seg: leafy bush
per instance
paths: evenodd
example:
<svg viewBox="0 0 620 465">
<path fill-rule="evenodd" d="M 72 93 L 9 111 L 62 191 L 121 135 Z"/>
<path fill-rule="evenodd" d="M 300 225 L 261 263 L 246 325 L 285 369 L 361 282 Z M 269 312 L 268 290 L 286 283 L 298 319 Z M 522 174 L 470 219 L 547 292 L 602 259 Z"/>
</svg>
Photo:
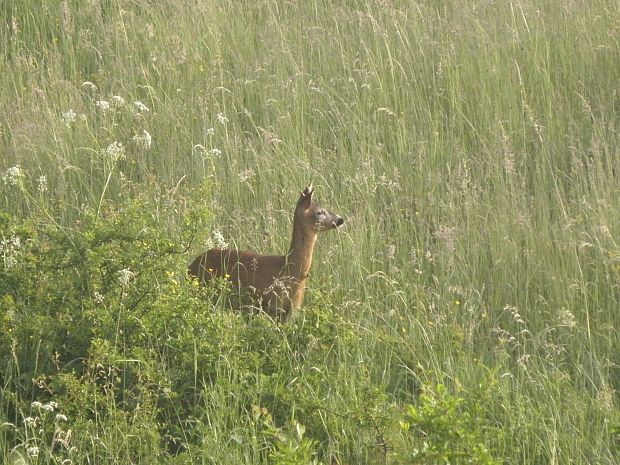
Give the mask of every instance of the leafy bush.
<svg viewBox="0 0 620 465">
<path fill-rule="evenodd" d="M 1 411 L 6 421 L 1 445 L 5 457 L 20 444 L 41 460 L 49 455 L 59 460 L 55 430 L 47 417 L 30 415 L 34 406 L 59 406 L 59 415 L 71 424 L 73 442 L 92 440 L 97 431 L 122 431 L 126 440 L 119 442 L 119 450 L 147 459 L 160 451 L 159 422 L 168 407 L 160 405 L 161 394 L 168 388 L 169 378 L 162 371 L 166 340 L 187 328 L 176 309 L 204 314 L 204 302 L 183 290 L 181 273 L 184 268 L 186 247 L 208 218 L 204 211 L 187 212 L 192 221 L 183 231 L 174 235 L 165 231 L 159 218 L 145 208 L 149 200 L 144 196 L 114 208 L 109 207 L 98 213 L 86 209 L 75 224 L 65 228 L 43 215 L 20 221 L 3 214 L 2 240 L 11 245 L 0 268 L 1 321 L 0 348 L 0 382 L 3 387 Z M 72 452 L 72 457 L 102 460 L 110 453 L 104 438 L 100 438 L 89 451 Z M 41 423 L 37 431 L 50 431 L 48 440 L 29 434 L 35 424 Z M 44 453 L 43 444 L 49 444 L 48 453 Z"/>
<path fill-rule="evenodd" d="M 463 463 L 485 465 L 496 465 L 502 462 L 493 458 L 488 448 L 488 444 L 497 438 L 489 436 L 499 434 L 498 429 L 493 427 L 484 417 L 486 408 L 477 401 L 466 401 L 463 397 L 449 393 L 444 385 L 439 384 L 433 388 L 429 387 L 421 394 L 418 405 L 408 405 L 403 419 L 400 424 L 402 431 L 410 436 L 412 447 L 405 453 L 399 454 L 404 463 L 427 464 L 459 464 Z"/>
</svg>

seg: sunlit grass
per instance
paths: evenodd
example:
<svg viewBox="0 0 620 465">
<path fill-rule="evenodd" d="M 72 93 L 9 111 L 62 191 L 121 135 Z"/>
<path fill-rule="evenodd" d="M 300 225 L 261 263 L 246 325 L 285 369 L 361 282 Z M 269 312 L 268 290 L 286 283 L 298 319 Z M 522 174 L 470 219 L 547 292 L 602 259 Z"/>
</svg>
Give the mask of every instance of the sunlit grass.
<svg viewBox="0 0 620 465">
<path fill-rule="evenodd" d="M 92 212 L 104 222 L 107 204 L 123 203 L 146 191 L 154 215 L 171 234 L 179 233 L 189 197 L 177 193 L 206 184 L 212 196 L 203 200 L 214 214 L 212 227 L 238 248 L 281 254 L 290 242 L 293 206 L 299 189 L 313 180 L 320 201 L 346 219 L 346 229 L 319 239 L 306 305 L 336 312 L 339 330 L 349 329 L 366 343 L 342 345 L 316 368 L 324 378 L 314 378 L 293 363 L 272 368 L 283 378 L 295 379 L 345 417 L 346 401 L 389 397 L 386 406 L 414 402 L 423 387 L 442 383 L 475 399 L 482 386 L 493 385 L 495 396 L 486 400 L 484 415 L 504 433 L 490 442 L 505 463 L 612 463 L 618 459 L 619 320 L 620 238 L 620 138 L 618 134 L 620 63 L 618 7 L 614 1 L 532 2 L 361 2 L 223 2 L 69 1 L 4 1 L 0 6 L 0 209 L 23 219 L 42 214 L 55 224 L 72 228 Z M 230 398 L 225 385 L 205 384 L 196 403 L 214 423 L 204 424 L 205 444 L 223 444 L 213 463 L 260 463 L 259 445 L 235 442 L 251 425 L 242 415 L 227 420 L 228 410 L 243 411 L 252 396 L 278 404 L 260 389 Z M 338 457 L 344 464 L 371 448 L 367 439 L 341 427 L 366 420 L 326 420 L 321 443 L 325 457 Z M 1 232 L 0 252 L 5 267 L 20 259 L 12 236 Z M 234 364 L 216 369 L 232 386 L 244 376 Z M 183 258 L 188 261 L 205 247 L 213 231 L 207 229 Z M 362 377 L 383 393 L 374 397 L 347 380 Z M 6 454 L 15 446 L 0 438 Z M 0 374 L 8 387 L 10 368 Z M 292 350 L 278 360 L 295 358 Z"/>
</svg>

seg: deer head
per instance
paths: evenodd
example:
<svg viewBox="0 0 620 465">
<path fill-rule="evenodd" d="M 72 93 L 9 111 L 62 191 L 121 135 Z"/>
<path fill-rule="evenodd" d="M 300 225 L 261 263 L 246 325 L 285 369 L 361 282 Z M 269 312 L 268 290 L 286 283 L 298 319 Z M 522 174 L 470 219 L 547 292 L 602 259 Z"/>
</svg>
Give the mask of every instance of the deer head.
<svg viewBox="0 0 620 465">
<path fill-rule="evenodd" d="M 311 182 L 300 194 L 295 211 L 295 222 L 304 230 L 310 232 L 319 232 L 337 228 L 344 223 L 344 219 L 320 206 L 317 201 L 313 198 L 314 190 Z"/>
</svg>

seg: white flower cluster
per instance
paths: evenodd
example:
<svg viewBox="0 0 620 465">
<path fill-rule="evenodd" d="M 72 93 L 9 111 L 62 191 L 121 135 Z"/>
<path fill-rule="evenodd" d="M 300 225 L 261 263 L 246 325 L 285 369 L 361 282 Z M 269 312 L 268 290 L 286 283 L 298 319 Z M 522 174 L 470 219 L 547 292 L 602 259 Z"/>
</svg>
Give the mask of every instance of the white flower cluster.
<svg viewBox="0 0 620 465">
<path fill-rule="evenodd" d="M 115 141 L 110 144 L 104 151 L 104 156 L 106 156 L 110 161 L 115 162 L 125 158 L 125 149 L 122 143 Z"/>
<path fill-rule="evenodd" d="M 111 96 L 111 101 L 103 100 L 96 100 L 95 105 L 99 111 L 106 112 L 112 109 L 118 109 L 122 108 L 126 106 L 126 102 L 123 97 L 118 95 Z M 133 104 L 133 108 L 139 113 L 144 113 L 150 111 L 146 105 L 140 101 L 134 101 Z"/>
<path fill-rule="evenodd" d="M 134 116 L 140 116 L 151 111 L 143 102 L 139 101 L 127 102 L 121 95 L 113 95 L 108 99 L 99 98 L 94 101 L 94 105 L 98 113 L 104 116 L 108 114 L 114 114 L 122 110 L 133 113 Z M 118 141 L 114 141 L 105 148 L 101 149 L 103 157 L 113 163 L 126 158 L 126 149 L 122 142 Z M 24 175 L 18 164 L 17 166 L 10 168 L 1 176 L 5 184 L 15 185 L 19 185 Z M 144 150 L 149 150 L 152 145 L 152 135 L 146 130 L 141 130 L 136 133 L 132 139 L 138 147 Z M 86 120 L 86 115 L 82 114 L 78 115 L 73 108 L 61 113 L 61 122 L 70 129 L 77 120 Z M 94 95 L 99 92 L 97 86 L 89 81 L 82 83 L 82 87 Z M 39 184 L 39 192 L 43 193 L 47 191 L 47 179 L 44 175 L 38 178 Z"/>
<path fill-rule="evenodd" d="M 31 403 L 31 407 L 36 409 L 45 411 L 50 412 L 52 412 L 58 408 L 58 403 L 54 401 L 50 401 L 49 403 L 45 404 L 42 403 L 38 401 L 35 401 Z"/>
<path fill-rule="evenodd" d="M 61 423 L 68 421 L 67 416 L 58 412 L 59 404 L 54 401 L 43 403 L 39 401 L 32 401 L 31 406 L 32 416 L 28 416 L 24 418 L 24 425 L 27 430 L 27 439 L 24 445 L 24 448 L 28 456 L 35 459 L 41 455 L 43 449 L 40 446 L 45 444 L 41 440 L 41 435 L 46 434 L 46 429 L 49 425 L 48 419 L 53 419 L 54 425 L 54 438 L 52 442 L 54 453 L 59 453 L 63 455 L 60 446 L 64 447 L 64 452 L 70 452 L 71 448 L 70 446 L 71 430 L 63 430 Z M 62 456 L 57 456 L 53 463 L 68 463 L 72 461 L 62 460 Z M 57 412 L 51 417 L 52 412 Z"/>
<path fill-rule="evenodd" d="M 25 175 L 20 166 L 16 165 L 7 169 L 1 176 L 4 184 L 13 185 L 13 186 L 20 185 Z"/>
<path fill-rule="evenodd" d="M 17 256 L 21 247 L 21 239 L 17 236 L 11 236 L 10 238 L 1 240 L 0 243 L 0 255 L 3 259 L 6 270 L 13 268 L 17 263 Z"/>
<path fill-rule="evenodd" d="M 216 118 L 219 124 L 225 125 L 229 120 L 228 119 L 225 115 L 221 113 L 217 113 Z"/>
<path fill-rule="evenodd" d="M 104 301 L 104 296 L 100 293 L 97 291 L 95 291 L 93 295 L 94 301 L 98 304 L 102 304 Z"/>
<path fill-rule="evenodd" d="M 72 109 L 70 109 L 67 111 L 62 113 L 61 118 L 61 119 L 63 123 L 66 127 L 71 127 L 73 123 L 75 123 L 77 116 L 76 112 Z"/>
<path fill-rule="evenodd" d="M 96 92 L 97 90 L 97 86 L 91 82 L 89 81 L 87 81 L 82 84 L 83 89 L 84 88 L 85 88 L 91 92 Z"/>
<path fill-rule="evenodd" d="M 114 95 L 108 100 L 100 99 L 95 102 L 95 106 L 97 110 L 104 114 L 109 112 L 111 110 L 119 110 L 127 107 L 127 102 L 122 96 L 118 95 Z M 139 101 L 133 101 L 133 108 L 136 112 L 137 115 L 150 112 L 150 110 L 143 102 Z M 83 84 L 86 85 L 87 83 Z"/>
<path fill-rule="evenodd" d="M 48 189 L 48 185 L 47 178 L 45 175 L 41 175 L 38 179 L 38 191 L 41 193 L 46 193 Z"/>
<path fill-rule="evenodd" d="M 95 102 L 95 104 L 96 108 L 103 113 L 105 113 L 109 111 L 110 109 L 110 104 L 108 101 L 104 100 L 99 100 Z"/>
<path fill-rule="evenodd" d="M 84 122 L 88 119 L 84 113 L 78 114 L 72 107 L 66 111 L 61 113 L 60 118 L 61 123 L 68 128 L 72 128 L 75 123 L 80 122 Z M 96 103 L 99 104 L 99 102 Z"/>
<path fill-rule="evenodd" d="M 194 146 L 194 151 L 199 155 L 204 158 L 213 157 L 213 158 L 217 158 L 221 157 L 222 153 L 221 149 L 215 148 L 207 149 L 206 147 L 200 144 L 198 144 Z"/>
<path fill-rule="evenodd" d="M 228 246 L 227 242 L 226 242 L 222 233 L 218 230 L 213 230 L 212 233 L 213 239 L 216 247 L 221 248 L 227 248 Z"/>
<path fill-rule="evenodd" d="M 124 287 L 128 287 L 131 282 L 135 277 L 135 273 L 130 270 L 126 268 L 126 269 L 119 270 L 117 273 L 118 277 L 118 281 L 120 285 Z"/>
<path fill-rule="evenodd" d="M 146 113 L 150 111 L 148 107 L 143 103 L 139 101 L 134 101 L 136 102 L 133 102 L 134 109 L 139 113 Z"/>
<path fill-rule="evenodd" d="M 125 99 L 122 97 L 117 95 L 113 95 L 115 96 L 112 96 L 111 100 L 114 107 L 119 108 L 124 107 L 126 104 Z"/>
<path fill-rule="evenodd" d="M 31 404 L 31 410 L 32 416 L 28 416 L 24 418 L 24 425 L 26 429 L 26 440 L 23 446 L 28 457 L 35 459 L 42 455 L 48 456 L 53 454 L 53 463 L 72 463 L 72 460 L 68 459 L 69 455 L 76 448 L 71 446 L 70 442 L 72 433 L 71 429 L 64 429 L 62 423 L 68 421 L 67 416 L 59 412 L 59 404 L 53 400 L 47 403 L 34 400 Z M 48 428 L 52 427 L 51 421 L 53 421 L 53 437 L 50 448 L 47 448 L 47 442 L 43 439 L 47 436 Z M 25 458 L 20 458 L 20 463 L 26 463 Z M 32 463 L 37 462 L 34 459 Z"/>
<path fill-rule="evenodd" d="M 152 138 L 149 132 L 143 129 L 142 134 L 138 134 L 133 137 L 133 141 L 141 148 L 145 150 L 151 149 L 150 148 L 152 144 Z"/>
</svg>

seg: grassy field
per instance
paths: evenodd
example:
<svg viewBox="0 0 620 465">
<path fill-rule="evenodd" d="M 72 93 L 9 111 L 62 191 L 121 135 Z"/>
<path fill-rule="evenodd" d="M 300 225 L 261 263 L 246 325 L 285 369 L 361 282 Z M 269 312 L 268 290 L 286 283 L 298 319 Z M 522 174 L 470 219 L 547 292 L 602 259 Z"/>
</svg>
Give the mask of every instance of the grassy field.
<svg viewBox="0 0 620 465">
<path fill-rule="evenodd" d="M 530 1 L 376 1 L 3 0 L 0 6 L 0 462 L 14 464 L 455 464 L 620 464 L 620 8 L 616 0 Z M 222 285 L 200 290 L 184 280 L 185 266 L 211 243 L 282 254 L 290 242 L 293 208 L 300 190 L 312 180 L 320 202 L 346 219 L 345 229 L 320 236 L 304 309 L 287 325 L 236 311 Z"/>
</svg>

